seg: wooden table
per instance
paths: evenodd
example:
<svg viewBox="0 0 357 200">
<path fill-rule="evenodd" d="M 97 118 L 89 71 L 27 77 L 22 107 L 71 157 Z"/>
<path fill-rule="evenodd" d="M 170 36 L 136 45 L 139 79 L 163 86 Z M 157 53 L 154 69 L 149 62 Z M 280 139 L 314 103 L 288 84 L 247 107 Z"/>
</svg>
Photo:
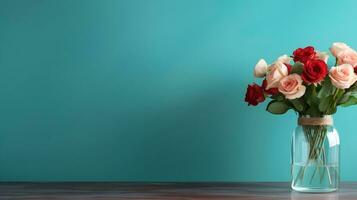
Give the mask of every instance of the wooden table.
<svg viewBox="0 0 357 200">
<path fill-rule="evenodd" d="M 337 192 L 321 194 L 309 194 L 293 192 L 289 189 L 289 183 L 0 183 L 0 199 L 12 200 L 13 199 L 33 199 L 40 200 L 63 199 L 113 200 L 127 199 L 144 200 L 152 199 L 171 200 L 234 200 L 239 200 L 243 199 L 250 200 L 270 200 L 290 199 L 294 200 L 303 199 L 309 199 L 314 200 L 323 199 L 332 200 L 336 199 L 341 200 L 348 200 L 357 199 L 357 183 L 343 183 L 340 190 Z"/>
</svg>

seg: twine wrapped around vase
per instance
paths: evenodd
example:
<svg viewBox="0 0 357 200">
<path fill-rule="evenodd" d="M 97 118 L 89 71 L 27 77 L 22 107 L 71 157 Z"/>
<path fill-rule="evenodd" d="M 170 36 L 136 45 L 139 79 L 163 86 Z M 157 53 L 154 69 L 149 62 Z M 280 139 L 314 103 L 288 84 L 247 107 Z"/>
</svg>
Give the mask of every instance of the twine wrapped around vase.
<svg viewBox="0 0 357 200">
<path fill-rule="evenodd" d="M 331 115 L 327 115 L 323 117 L 305 117 L 303 116 L 298 118 L 298 124 L 301 125 L 317 125 L 315 126 L 322 125 L 333 125 L 333 119 Z"/>
</svg>

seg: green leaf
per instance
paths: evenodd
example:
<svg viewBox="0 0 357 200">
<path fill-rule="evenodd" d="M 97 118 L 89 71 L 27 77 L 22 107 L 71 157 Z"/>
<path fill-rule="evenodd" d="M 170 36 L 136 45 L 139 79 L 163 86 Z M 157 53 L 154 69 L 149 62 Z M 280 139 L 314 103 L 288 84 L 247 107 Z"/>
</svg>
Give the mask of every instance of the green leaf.
<svg viewBox="0 0 357 200">
<path fill-rule="evenodd" d="M 318 108 L 316 107 L 318 106 L 313 106 L 309 107 L 306 111 L 306 115 L 310 115 L 312 117 L 318 117 L 322 115 Z"/>
<path fill-rule="evenodd" d="M 302 112 L 304 110 L 304 106 L 302 102 L 298 99 L 292 99 L 294 100 L 290 100 L 290 101 L 293 105 L 297 111 Z"/>
<path fill-rule="evenodd" d="M 351 92 L 347 92 L 343 94 L 344 95 L 340 97 L 337 102 L 339 104 L 337 105 L 343 104 L 350 100 L 352 98 L 357 98 L 357 91 L 349 91 Z"/>
<path fill-rule="evenodd" d="M 327 115 L 334 114 L 337 110 L 337 104 L 340 98 L 342 98 L 345 92 L 345 90 L 336 88 L 332 95 L 331 95 L 327 97 L 322 99 L 321 104 L 320 102 L 319 107 L 320 111 L 324 113 L 325 114 L 329 114 Z"/>
<path fill-rule="evenodd" d="M 331 115 L 335 113 L 336 113 L 337 109 L 337 106 L 334 106 L 330 108 L 325 114 L 327 115 Z"/>
<path fill-rule="evenodd" d="M 279 101 L 283 101 L 285 98 L 283 94 L 279 93 L 270 97 L 273 99 Z"/>
<path fill-rule="evenodd" d="M 341 105 L 341 106 L 345 107 L 357 104 L 356 102 L 357 96 L 357 85 L 355 82 L 350 88 L 346 89 L 346 91 L 342 96 L 338 98 L 337 105 Z"/>
<path fill-rule="evenodd" d="M 357 93 L 357 83 L 353 84 L 350 88 L 347 89 L 348 92 L 356 91 Z"/>
<path fill-rule="evenodd" d="M 334 88 L 329 77 L 325 77 L 327 78 L 322 82 L 322 86 L 320 90 L 317 95 L 318 98 L 324 98 L 332 94 L 334 90 Z"/>
<path fill-rule="evenodd" d="M 303 70 L 303 64 L 298 62 L 296 62 L 292 67 L 291 74 L 294 73 L 298 74 L 302 74 Z"/>
<path fill-rule="evenodd" d="M 349 101 L 352 101 L 349 103 L 352 103 L 354 101 L 353 98 L 357 98 L 357 84 L 352 85 L 350 88 L 349 87 L 346 91 L 342 96 L 338 98 L 337 104 L 340 105 L 344 104 Z"/>
<path fill-rule="evenodd" d="M 345 90 L 343 89 L 338 89 L 337 94 L 334 100 L 337 102 L 339 98 L 340 99 L 345 93 Z M 357 91 L 353 92 L 356 93 L 357 93 Z"/>
<path fill-rule="evenodd" d="M 321 112 L 324 113 L 329 109 L 333 102 L 333 96 L 329 96 L 327 97 L 322 99 L 318 107 Z"/>
<path fill-rule="evenodd" d="M 347 100 L 339 105 L 341 105 L 341 106 L 345 107 L 357 104 L 357 97 L 353 96 L 349 96 L 348 100 Z"/>
<path fill-rule="evenodd" d="M 270 102 L 267 106 L 266 110 L 269 112 L 273 114 L 283 114 L 287 112 L 290 108 L 290 107 L 286 102 L 273 100 L 273 101 Z"/>
<path fill-rule="evenodd" d="M 307 89 L 306 90 L 304 97 L 306 103 L 310 106 L 317 106 L 319 104 L 320 100 L 318 97 L 317 99 L 316 88 L 315 86 L 311 84 L 311 85 L 306 86 Z"/>
<path fill-rule="evenodd" d="M 346 103 L 350 98 L 351 92 L 349 92 L 345 93 L 340 99 L 339 98 L 337 102 L 338 104 L 338 105 Z"/>
</svg>

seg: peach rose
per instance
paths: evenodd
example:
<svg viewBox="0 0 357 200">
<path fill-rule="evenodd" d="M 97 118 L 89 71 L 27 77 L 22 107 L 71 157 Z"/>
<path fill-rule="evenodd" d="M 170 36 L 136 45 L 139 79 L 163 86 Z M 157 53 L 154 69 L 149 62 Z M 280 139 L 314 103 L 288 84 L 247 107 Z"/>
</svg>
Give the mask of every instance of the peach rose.
<svg viewBox="0 0 357 200">
<path fill-rule="evenodd" d="M 335 44 L 334 42 L 330 48 L 330 50 L 333 55 L 333 56 L 337 57 L 337 54 L 344 50 L 348 49 L 352 49 L 346 44 L 341 42 L 335 42 Z"/>
<path fill-rule="evenodd" d="M 288 69 L 286 65 L 279 61 L 277 61 L 268 68 L 268 72 L 266 76 L 267 83 L 267 87 L 265 89 L 275 88 L 278 87 L 279 83 L 279 81 L 283 78 L 288 75 Z"/>
<path fill-rule="evenodd" d="M 278 90 L 283 94 L 284 94 L 287 99 L 294 99 L 299 98 L 304 95 L 306 88 L 302 83 L 303 82 L 301 77 L 297 74 L 291 74 L 281 79 L 281 81 L 279 83 Z"/>
<path fill-rule="evenodd" d="M 332 84 L 336 87 L 342 89 L 346 89 L 348 88 L 355 83 L 357 79 L 357 75 L 354 72 L 354 68 L 349 64 L 344 64 L 334 67 L 332 67 L 329 73 L 329 76 L 331 79 Z"/>
<path fill-rule="evenodd" d="M 256 65 L 254 71 L 254 76 L 258 78 L 264 77 L 266 74 L 268 69 L 268 65 L 264 59 L 260 59 Z"/>
<path fill-rule="evenodd" d="M 336 56 L 337 60 L 337 64 L 339 65 L 344 64 L 351 64 L 352 66 L 356 66 L 357 64 L 357 52 L 352 49 L 344 49 L 346 50 L 339 51 Z"/>
</svg>

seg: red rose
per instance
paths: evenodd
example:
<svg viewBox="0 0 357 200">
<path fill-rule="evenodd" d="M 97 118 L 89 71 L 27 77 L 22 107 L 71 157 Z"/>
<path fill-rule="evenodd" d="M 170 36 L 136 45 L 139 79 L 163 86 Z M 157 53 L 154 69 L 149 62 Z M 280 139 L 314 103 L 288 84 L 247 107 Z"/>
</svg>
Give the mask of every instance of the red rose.
<svg viewBox="0 0 357 200">
<path fill-rule="evenodd" d="M 271 95 L 274 95 L 279 93 L 278 88 L 271 88 L 267 90 L 266 88 L 267 86 L 267 82 L 265 78 L 262 83 L 262 87 L 265 92 Z"/>
<path fill-rule="evenodd" d="M 354 68 L 354 71 L 356 75 L 357 73 L 357 64 Z"/>
<path fill-rule="evenodd" d="M 310 83 L 318 83 L 322 81 L 328 73 L 328 67 L 326 63 L 324 61 L 316 59 L 317 60 L 308 60 L 304 66 L 303 69 L 302 78 L 305 82 Z"/>
<path fill-rule="evenodd" d="M 294 62 L 296 62 L 298 61 L 305 64 L 308 60 L 314 59 L 316 57 L 316 53 L 313 46 L 309 46 L 304 48 L 299 48 L 294 51 L 293 54 L 293 58 Z"/>
<path fill-rule="evenodd" d="M 255 106 L 257 105 L 265 100 L 264 91 L 263 93 L 263 88 L 258 85 L 254 83 L 252 85 L 248 85 L 246 94 L 245 99 L 246 103 L 247 101 L 248 105 L 251 105 Z"/>
</svg>

